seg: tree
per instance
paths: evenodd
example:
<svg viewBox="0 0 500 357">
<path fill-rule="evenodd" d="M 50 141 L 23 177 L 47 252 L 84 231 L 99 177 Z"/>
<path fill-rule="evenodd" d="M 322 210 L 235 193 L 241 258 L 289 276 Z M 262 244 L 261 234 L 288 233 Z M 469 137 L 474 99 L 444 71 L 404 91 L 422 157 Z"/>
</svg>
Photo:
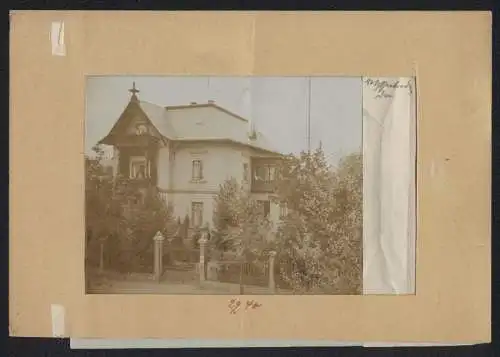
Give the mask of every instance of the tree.
<svg viewBox="0 0 500 357">
<path fill-rule="evenodd" d="M 152 269 L 152 238 L 157 231 L 161 231 L 166 237 L 177 229 L 172 214 L 172 210 L 160 197 L 156 188 L 148 188 L 142 194 L 130 179 L 120 176 L 112 177 L 102 165 L 103 152 L 101 148 L 95 147 L 95 157 L 86 157 L 86 184 L 85 188 L 86 202 L 86 228 L 89 238 L 87 242 L 87 257 L 95 260 L 98 254 L 101 269 L 104 263 L 105 247 L 107 248 L 110 267 L 122 271 L 148 271 Z M 100 252 L 98 253 L 92 248 L 95 238 L 99 239 Z"/>
<path fill-rule="evenodd" d="M 222 184 L 215 199 L 213 222 L 214 229 L 212 233 L 212 237 L 210 244 L 212 251 L 231 251 L 240 260 L 240 292 L 243 293 L 243 266 L 247 263 L 252 263 L 255 267 L 263 269 L 263 265 L 259 264 L 263 252 L 272 245 L 272 225 L 269 219 L 263 215 L 263 210 L 255 200 L 251 197 L 250 192 L 240 185 L 234 179 L 230 179 Z"/>
<path fill-rule="evenodd" d="M 187 239 L 189 234 L 190 222 L 189 216 L 190 215 L 186 214 L 183 221 L 182 226 L 182 235 L 183 239 Z"/>
<path fill-rule="evenodd" d="M 218 194 L 214 198 L 213 226 L 210 245 L 215 251 L 223 252 L 229 250 L 232 242 L 228 235 L 228 231 L 233 228 L 237 227 L 238 222 L 237 218 L 238 212 L 233 211 L 234 203 L 238 198 L 240 187 L 235 179 L 226 180 L 226 181 L 221 185 L 220 185 Z"/>
<path fill-rule="evenodd" d="M 172 208 L 160 198 L 155 188 L 149 188 L 143 192 L 143 197 L 139 196 L 138 200 L 128 205 L 128 212 L 126 222 L 128 230 L 128 234 L 119 236 L 117 251 L 120 253 L 116 261 L 122 270 L 129 271 L 148 272 L 153 269 L 153 237 L 159 231 L 167 238 L 171 237 L 177 230 L 175 220 L 172 213 Z M 138 191 L 132 184 L 126 188 L 130 192 L 125 196 L 129 197 Z"/>
<path fill-rule="evenodd" d="M 101 163 L 103 158 L 104 152 L 101 147 L 97 146 L 92 149 L 96 154 L 92 157 L 86 156 L 85 161 L 86 178 L 85 183 L 85 206 L 86 214 L 85 214 L 87 242 L 87 255 L 90 259 L 98 257 L 100 270 L 104 269 L 104 247 L 110 236 L 118 232 L 123 225 L 123 220 L 118 202 L 114 199 L 113 188 L 114 184 L 113 179 L 108 173 Z M 98 242 L 99 252 L 95 252 L 93 242 Z"/>
<path fill-rule="evenodd" d="M 291 155 L 285 158 L 280 169 L 280 178 L 276 184 L 278 200 L 286 204 L 289 212 L 281 221 L 277 231 L 277 240 L 280 245 L 279 260 L 287 263 L 280 267 L 281 277 L 285 283 L 296 291 L 303 292 L 346 293 L 359 293 L 361 288 L 362 210 L 362 168 L 361 155 L 356 153 L 345 157 L 336 170 L 329 166 L 320 147 L 312 153 L 303 152 L 298 156 Z"/>
</svg>

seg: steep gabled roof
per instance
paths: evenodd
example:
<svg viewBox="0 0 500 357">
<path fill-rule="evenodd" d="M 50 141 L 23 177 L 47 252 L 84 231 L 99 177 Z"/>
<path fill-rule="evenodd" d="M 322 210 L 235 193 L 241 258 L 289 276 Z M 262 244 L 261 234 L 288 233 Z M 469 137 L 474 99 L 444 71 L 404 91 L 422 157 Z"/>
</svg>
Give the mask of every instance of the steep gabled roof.
<svg viewBox="0 0 500 357">
<path fill-rule="evenodd" d="M 176 133 L 174 128 L 171 122 L 167 116 L 167 112 L 164 107 L 160 106 L 147 102 L 143 101 L 139 101 L 139 105 L 151 122 L 156 128 L 162 136 L 166 138 L 171 140 L 176 138 Z"/>
<path fill-rule="evenodd" d="M 198 139 L 178 136 L 178 131 L 175 126 L 176 122 L 169 117 L 168 112 L 172 110 L 189 109 L 209 107 L 214 108 L 232 116 L 247 123 L 248 120 L 228 110 L 213 103 L 207 103 L 172 106 L 163 107 L 158 105 L 140 100 L 139 104 L 141 108 L 162 136 L 170 140 L 181 141 L 192 141 L 196 140 L 211 141 L 223 141 L 232 142 L 245 145 L 257 149 L 279 154 L 270 144 L 266 137 L 261 132 L 257 131 L 255 138 L 244 141 L 231 138 L 222 137 L 218 138 L 202 138 Z"/>
<path fill-rule="evenodd" d="M 256 131 L 254 137 L 250 139 L 247 126 L 248 120 L 230 111 L 211 102 L 207 103 L 163 107 L 155 104 L 140 100 L 134 97 L 125 109 L 117 123 L 113 127 L 110 132 L 101 142 L 108 143 L 108 138 L 115 130 L 119 130 L 128 124 L 125 122 L 120 123 L 121 119 L 128 110 L 136 105 L 140 108 L 161 136 L 169 140 L 176 141 L 219 141 L 232 142 L 259 150 L 262 150 L 270 153 L 279 154 L 270 144 L 265 136 L 260 132 Z M 205 137 L 189 138 L 179 125 L 179 121 L 172 118 L 170 112 L 178 110 L 188 110 L 196 108 L 202 108 L 209 107 L 223 112 L 235 118 L 244 122 L 242 129 L 236 137 L 229 137 L 222 135 L 219 137 Z"/>
<path fill-rule="evenodd" d="M 195 103 L 187 105 L 185 105 L 169 106 L 165 107 L 168 112 L 170 110 L 185 109 L 202 108 L 207 107 L 211 107 L 216 109 L 245 122 L 249 121 L 245 118 L 229 110 L 218 105 L 213 102 L 209 102 L 207 103 Z"/>
</svg>

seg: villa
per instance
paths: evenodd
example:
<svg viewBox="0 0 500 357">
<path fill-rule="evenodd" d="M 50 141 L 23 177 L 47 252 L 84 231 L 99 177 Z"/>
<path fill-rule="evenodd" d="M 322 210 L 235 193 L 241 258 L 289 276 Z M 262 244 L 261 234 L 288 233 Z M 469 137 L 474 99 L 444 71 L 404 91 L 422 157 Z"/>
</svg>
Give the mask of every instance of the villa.
<svg viewBox="0 0 500 357">
<path fill-rule="evenodd" d="M 223 182 L 232 177 L 242 183 L 262 206 L 263 212 L 273 220 L 280 219 L 280 206 L 272 202 L 273 182 L 276 178 L 277 164 L 281 154 L 272 149 L 264 135 L 256 130 L 250 121 L 218 105 L 212 101 L 165 107 L 139 100 L 134 83 L 131 93 L 130 101 L 110 131 L 99 143 L 112 146 L 113 154 L 109 161 L 114 175 L 123 175 L 133 180 L 139 191 L 154 187 L 158 189 L 162 196 L 173 208 L 175 217 L 189 216 L 192 228 L 212 223 L 213 200 Z"/>
</svg>

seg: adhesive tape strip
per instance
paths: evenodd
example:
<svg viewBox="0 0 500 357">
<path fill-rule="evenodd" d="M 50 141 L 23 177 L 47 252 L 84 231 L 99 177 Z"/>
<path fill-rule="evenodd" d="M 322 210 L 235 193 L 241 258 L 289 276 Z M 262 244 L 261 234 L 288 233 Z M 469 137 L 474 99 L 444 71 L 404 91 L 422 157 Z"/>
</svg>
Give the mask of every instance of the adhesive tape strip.
<svg viewBox="0 0 500 357">
<path fill-rule="evenodd" d="M 54 337 L 64 337 L 65 333 L 65 310 L 64 306 L 57 304 L 53 304 L 51 305 L 52 327 L 52 333 Z"/>
</svg>

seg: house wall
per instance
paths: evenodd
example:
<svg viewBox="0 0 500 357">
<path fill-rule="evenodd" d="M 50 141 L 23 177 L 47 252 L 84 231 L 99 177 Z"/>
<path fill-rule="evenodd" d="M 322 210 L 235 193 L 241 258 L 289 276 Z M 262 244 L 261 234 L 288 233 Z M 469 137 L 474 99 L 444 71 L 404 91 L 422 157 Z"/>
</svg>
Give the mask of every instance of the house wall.
<svg viewBox="0 0 500 357">
<path fill-rule="evenodd" d="M 234 178 L 250 189 L 251 176 L 245 185 L 243 179 L 244 171 L 243 164 L 247 162 L 249 174 L 251 173 L 250 158 L 252 151 L 232 145 L 216 143 L 208 145 L 192 143 L 188 144 L 184 143 L 174 149 L 164 148 L 160 149 L 158 166 L 159 170 L 159 187 L 167 192 L 166 198 L 173 207 L 175 216 L 183 218 L 187 213 L 191 220 L 191 202 L 203 202 L 203 222 L 212 225 L 213 207 L 214 196 L 219 192 L 219 188 L 227 179 Z M 276 222 L 279 218 L 280 206 L 272 202 L 269 194 L 265 193 L 251 194 L 255 199 L 271 201 L 270 208 L 271 219 Z M 192 181 L 192 160 L 201 160 L 203 164 L 203 179 L 198 182 Z M 171 162 L 169 170 L 169 156 L 170 152 L 174 153 Z"/>
<path fill-rule="evenodd" d="M 213 210 L 213 206 L 215 193 L 188 193 L 176 192 L 174 193 L 169 193 L 168 196 L 169 203 L 172 204 L 173 208 L 174 217 L 180 217 L 182 221 L 186 215 L 188 215 L 191 223 L 192 222 L 192 218 L 191 214 L 192 210 L 192 202 L 203 202 L 203 224 L 207 223 L 212 227 Z"/>
<path fill-rule="evenodd" d="M 195 191 L 200 192 L 213 191 L 215 192 L 219 190 L 219 186 L 227 179 L 234 178 L 240 182 L 243 178 L 243 159 L 240 150 L 236 147 L 231 145 L 203 144 L 193 144 L 188 145 L 184 144 L 175 150 L 172 189 L 179 191 Z M 197 182 L 192 180 L 192 172 L 193 160 L 201 160 L 203 169 L 203 179 Z"/>
<path fill-rule="evenodd" d="M 192 202 L 203 202 L 203 224 L 208 223 L 211 228 L 213 225 L 214 198 L 217 192 L 209 193 L 193 193 L 176 192 L 172 193 L 168 193 L 168 199 L 173 208 L 174 217 L 180 217 L 182 221 L 187 214 L 192 223 Z M 279 222 L 280 209 L 279 205 L 275 203 L 271 200 L 270 207 L 270 220 L 276 224 Z M 269 194 L 252 194 L 252 197 L 257 200 L 270 200 Z"/>
<path fill-rule="evenodd" d="M 220 185 L 227 179 L 234 177 L 240 182 L 243 178 L 243 158 L 240 149 L 233 145 L 215 144 L 211 145 L 192 143 L 185 143 L 174 148 L 167 146 L 160 149 L 158 164 L 158 187 L 167 192 L 166 197 L 168 201 L 173 207 L 175 216 L 184 219 L 186 213 L 191 218 L 192 202 L 203 202 L 203 222 L 212 225 L 212 221 L 214 196 L 218 193 Z M 203 167 L 203 179 L 198 182 L 192 181 L 192 160 L 201 160 Z"/>
<path fill-rule="evenodd" d="M 160 147 L 158 151 L 157 162 L 158 178 L 157 185 L 160 189 L 165 190 L 169 189 L 172 181 L 171 176 L 173 168 L 173 164 L 170 159 L 171 149 L 169 144 L 164 146 Z"/>
</svg>

